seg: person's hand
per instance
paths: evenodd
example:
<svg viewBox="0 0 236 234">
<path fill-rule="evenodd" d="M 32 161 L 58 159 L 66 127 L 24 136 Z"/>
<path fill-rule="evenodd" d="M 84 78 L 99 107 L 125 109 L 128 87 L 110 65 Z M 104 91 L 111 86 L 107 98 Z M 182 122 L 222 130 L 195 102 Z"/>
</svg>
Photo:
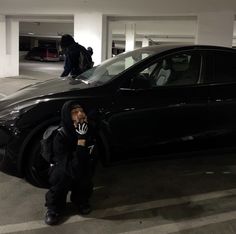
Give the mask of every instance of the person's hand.
<svg viewBox="0 0 236 234">
<path fill-rule="evenodd" d="M 78 139 L 77 144 L 77 145 L 84 146 L 86 145 L 86 140 L 84 139 Z"/>
<path fill-rule="evenodd" d="M 76 130 L 77 135 L 78 139 L 79 140 L 85 139 L 83 140 L 85 140 L 87 136 L 88 126 L 87 122 L 82 122 L 84 123 L 78 123 Z"/>
</svg>

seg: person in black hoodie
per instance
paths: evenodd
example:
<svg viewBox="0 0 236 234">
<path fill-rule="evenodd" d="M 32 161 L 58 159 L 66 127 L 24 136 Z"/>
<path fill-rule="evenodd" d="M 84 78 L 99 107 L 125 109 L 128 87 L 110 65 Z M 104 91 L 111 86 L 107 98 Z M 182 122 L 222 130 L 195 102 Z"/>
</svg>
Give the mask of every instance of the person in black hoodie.
<svg viewBox="0 0 236 234">
<path fill-rule="evenodd" d="M 93 190 L 90 151 L 88 147 L 91 136 L 91 132 L 87 122 L 87 117 L 82 107 L 74 102 L 72 101 L 68 101 L 63 106 L 61 112 L 61 126 L 56 135 L 53 142 L 53 158 L 54 164 L 50 170 L 49 181 L 51 185 L 50 189 L 46 194 L 46 201 L 45 205 L 48 209 L 46 213 L 45 220 L 46 224 L 51 225 L 57 224 L 60 218 L 60 216 L 65 207 L 68 192 L 71 191 L 71 201 L 78 207 L 80 214 L 88 214 L 91 210 L 89 203 L 89 199 Z"/>
<path fill-rule="evenodd" d="M 61 77 L 65 77 L 69 75 L 70 74 L 72 78 L 74 78 L 79 75 L 86 70 L 92 67 L 93 65 L 92 59 L 90 53 L 83 46 L 78 43 L 75 42 L 73 37 L 68 34 L 66 34 L 62 36 L 61 41 L 61 47 L 65 54 L 65 58 L 64 69 L 63 74 L 62 72 Z M 88 56 L 84 57 L 81 57 L 81 53 Z M 81 65 L 82 66 L 84 67 L 82 69 Z"/>
</svg>

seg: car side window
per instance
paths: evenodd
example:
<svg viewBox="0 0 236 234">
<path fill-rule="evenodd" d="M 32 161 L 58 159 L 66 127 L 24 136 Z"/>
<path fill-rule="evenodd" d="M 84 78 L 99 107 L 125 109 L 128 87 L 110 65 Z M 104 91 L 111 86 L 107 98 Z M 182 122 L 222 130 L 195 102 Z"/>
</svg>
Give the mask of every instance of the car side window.
<svg viewBox="0 0 236 234">
<path fill-rule="evenodd" d="M 197 84 L 199 80 L 200 69 L 201 65 L 201 57 L 199 54 L 193 53 L 180 53 L 169 56 L 163 59 L 162 60 L 154 70 L 150 77 L 152 83 L 152 87 L 161 86 L 175 86 L 190 85 Z"/>
<path fill-rule="evenodd" d="M 147 67 L 136 75 L 133 79 L 131 83 L 131 88 L 136 89 L 144 89 L 161 86 L 174 86 L 191 85 L 199 83 L 199 78 L 201 66 L 201 55 L 194 53 L 188 52 L 190 53 L 179 53 L 171 55 L 159 60 L 155 63 Z"/>
<path fill-rule="evenodd" d="M 212 83 L 227 83 L 236 82 L 236 53 L 226 52 L 219 52 L 221 51 L 213 53 L 215 55 L 210 57 L 213 59 L 213 69 L 211 77 L 209 78 L 209 82 Z"/>
</svg>

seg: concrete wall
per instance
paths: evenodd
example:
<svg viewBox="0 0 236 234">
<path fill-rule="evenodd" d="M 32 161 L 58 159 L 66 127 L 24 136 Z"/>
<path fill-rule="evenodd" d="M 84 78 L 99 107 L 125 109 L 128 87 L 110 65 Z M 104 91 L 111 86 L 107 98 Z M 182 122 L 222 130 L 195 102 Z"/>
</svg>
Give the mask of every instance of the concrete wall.
<svg viewBox="0 0 236 234">
<path fill-rule="evenodd" d="M 17 69 L 14 65 L 18 65 L 18 52 L 14 51 L 18 45 L 18 22 L 22 22 L 19 18 L 24 19 L 33 16 L 38 16 L 41 20 L 45 22 L 44 18 L 53 17 L 63 17 L 74 16 L 85 24 L 80 26 L 78 19 L 74 28 L 74 34 L 79 41 L 91 44 L 92 40 L 87 40 L 83 35 L 80 39 L 81 33 L 86 28 L 97 33 L 94 37 L 94 47 L 98 46 L 99 52 L 95 55 L 97 63 L 105 58 L 105 44 L 110 35 L 106 37 L 107 26 L 103 22 L 104 16 L 115 17 L 162 17 L 166 17 L 166 21 L 157 21 L 150 18 L 148 28 L 146 22 L 139 22 L 139 24 L 135 24 L 136 34 L 156 33 L 161 35 L 163 39 L 167 33 L 177 37 L 179 32 L 181 36 L 186 36 L 193 40 L 195 36 L 197 38 L 196 43 L 212 44 L 230 46 L 232 45 L 233 31 L 233 21 L 236 10 L 236 0 L 226 0 L 222 1 L 218 0 L 160 0 L 88 0 L 39 0 L 0 0 L 0 51 L 1 55 L 0 62 L 0 76 L 7 75 L 17 75 Z M 197 28 L 195 20 L 183 23 L 181 21 L 173 22 L 170 17 L 197 17 Z M 92 15 L 92 18 L 98 20 L 98 27 L 93 26 L 96 25 L 88 19 L 83 21 L 80 15 Z M 4 21 L 7 19 L 11 20 L 11 23 Z M 214 19 L 218 20 L 214 24 Z M 34 23 L 39 21 L 30 21 Z M 207 36 L 204 35 L 207 31 Z"/>
<path fill-rule="evenodd" d="M 196 34 L 197 26 L 197 17 L 185 17 L 186 19 L 181 19 L 181 17 L 175 17 L 175 19 L 169 19 L 164 16 L 164 19 L 142 20 L 132 20 L 136 25 L 136 40 L 141 42 L 145 35 L 154 40 L 162 42 L 194 42 Z M 36 36 L 58 36 L 58 34 L 65 34 L 67 33 L 73 35 L 74 33 L 74 27 L 73 23 L 67 23 L 35 22 L 20 22 L 20 35 L 28 35 L 29 32 L 33 32 Z M 117 20 L 111 20 L 109 24 L 112 30 L 113 38 L 111 39 L 125 41 L 125 24 L 127 21 L 120 19 L 119 21 L 117 17 Z M 233 44 L 236 45 L 236 20 L 234 23 L 234 37 Z"/>
<path fill-rule="evenodd" d="M 234 21 L 235 17 L 232 11 L 228 11 L 226 12 L 214 12 L 200 13 L 198 16 L 198 21 L 196 39 L 196 44 L 214 45 L 221 46 L 232 47 L 233 35 L 234 25 Z"/>
<path fill-rule="evenodd" d="M 162 42 L 190 42 L 194 43 L 196 33 L 197 23 L 197 17 L 186 17 L 190 19 L 180 19 L 183 17 L 175 17 L 175 19 L 169 19 L 164 17 L 160 18 L 151 20 L 150 19 L 146 20 L 140 20 L 132 21 L 136 26 L 136 41 L 142 41 L 146 37 L 147 37 L 155 41 Z M 117 20 L 110 22 L 110 26 L 113 35 L 113 39 L 118 40 L 125 40 L 125 25 L 128 21 L 121 21 Z M 174 17 L 169 17 L 172 18 Z"/>
<path fill-rule="evenodd" d="M 74 33 L 74 27 L 73 22 L 71 23 L 66 23 L 58 22 L 60 23 L 42 22 L 20 22 L 20 35 L 27 35 L 29 36 L 28 32 L 34 33 L 34 35 L 47 37 L 48 36 L 59 36 L 65 34 L 69 34 L 73 35 Z"/>
<path fill-rule="evenodd" d="M 213 12 L 226 11 L 230 10 L 236 12 L 236 0 L 197 0 L 148 0 L 145 1 L 141 0 L 85 0 L 81 1 L 77 0 L 49 0 L 0 0 L 0 13 L 9 14 L 59 14 L 61 15 L 70 14 L 75 11 L 88 12 L 99 12 L 110 15 L 123 15 L 130 16 L 134 15 L 138 16 L 142 15 L 146 16 L 165 15 L 194 15 L 201 12 Z"/>
</svg>

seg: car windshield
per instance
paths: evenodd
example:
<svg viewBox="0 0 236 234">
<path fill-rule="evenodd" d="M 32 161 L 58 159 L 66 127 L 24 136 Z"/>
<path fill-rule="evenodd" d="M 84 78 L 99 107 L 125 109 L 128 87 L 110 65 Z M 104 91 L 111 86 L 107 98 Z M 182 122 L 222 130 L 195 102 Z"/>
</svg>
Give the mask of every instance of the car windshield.
<svg viewBox="0 0 236 234">
<path fill-rule="evenodd" d="M 135 64 L 141 61 L 151 55 L 155 53 L 155 50 L 152 50 L 148 47 L 124 53 L 112 58 L 105 61 L 98 66 L 94 67 L 91 69 L 83 73 L 78 77 L 75 79 L 77 80 L 87 84 L 91 84 L 95 86 L 102 85 L 108 82 L 114 78 L 116 76 L 129 68 Z"/>
</svg>

